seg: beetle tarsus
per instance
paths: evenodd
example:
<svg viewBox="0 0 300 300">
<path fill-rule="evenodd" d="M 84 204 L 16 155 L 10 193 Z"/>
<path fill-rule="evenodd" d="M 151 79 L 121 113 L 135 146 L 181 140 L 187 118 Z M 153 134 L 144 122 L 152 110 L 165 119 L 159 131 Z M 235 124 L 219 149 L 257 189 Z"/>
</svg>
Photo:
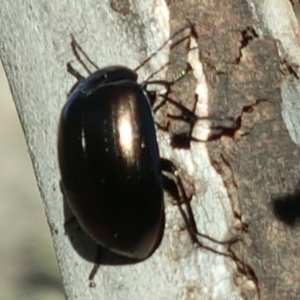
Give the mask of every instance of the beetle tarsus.
<svg viewBox="0 0 300 300">
<path fill-rule="evenodd" d="M 227 240 L 220 241 L 205 234 L 200 233 L 197 228 L 195 220 L 193 211 L 191 207 L 191 197 L 187 196 L 176 166 L 170 161 L 165 159 L 161 159 L 163 171 L 173 175 L 175 182 L 171 183 L 172 179 L 168 178 L 163 181 L 169 185 L 168 191 L 172 190 L 171 195 L 175 198 L 175 203 L 178 207 L 183 219 L 187 229 L 192 242 L 202 248 L 221 255 L 226 256 L 231 256 L 230 253 L 222 252 L 215 249 L 209 246 L 205 245 L 200 241 L 199 242 L 198 236 L 204 238 L 217 244 L 226 245 L 230 246 L 235 243 L 243 239 L 239 236 L 234 237 Z M 186 211 L 183 209 L 182 205 L 185 205 Z"/>
</svg>

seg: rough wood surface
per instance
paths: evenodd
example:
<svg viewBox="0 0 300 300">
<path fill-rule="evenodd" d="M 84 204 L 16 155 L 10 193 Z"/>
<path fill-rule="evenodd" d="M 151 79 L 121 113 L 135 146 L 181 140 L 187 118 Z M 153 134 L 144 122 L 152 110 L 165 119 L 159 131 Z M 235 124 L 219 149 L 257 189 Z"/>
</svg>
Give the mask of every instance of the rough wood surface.
<svg viewBox="0 0 300 300">
<path fill-rule="evenodd" d="M 17 1 L 0 1 L 0 54 L 25 134 L 49 223 L 66 293 L 68 299 L 242 299 L 297 299 L 300 292 L 298 243 L 300 232 L 296 226 L 299 216 L 299 132 L 299 52 L 297 25 L 290 2 L 282 0 L 270 1 L 231 0 L 189 1 L 100 1 L 90 0 L 78 3 L 41 0 L 33 4 Z M 193 69 L 193 75 L 179 83 L 175 96 L 189 106 L 197 93 L 198 101 L 196 111 L 198 115 L 223 114 L 235 116 L 240 122 L 240 128 L 211 143 L 191 143 L 190 149 L 171 149 L 169 135 L 159 131 L 161 156 L 171 159 L 177 165 L 188 190 L 193 192 L 192 204 L 199 231 L 221 240 L 231 237 L 235 227 L 245 240 L 233 246 L 232 255 L 238 259 L 229 258 L 192 246 L 177 208 L 170 203 L 166 202 L 166 230 L 162 244 L 152 257 L 141 263 L 129 265 L 101 265 L 95 278 L 96 287 L 90 287 L 88 277 L 93 265 L 91 261 L 95 255 L 95 246 L 86 239 L 76 225 L 67 236 L 64 227 L 65 220 L 62 197 L 59 187 L 59 176 L 56 153 L 57 124 L 60 111 L 74 80 L 66 71 L 66 63 L 73 60 L 76 68 L 81 69 L 72 54 L 70 44 L 70 33 L 74 35 L 92 59 L 101 67 L 113 64 L 121 64 L 134 68 L 159 47 L 169 37 L 169 32 L 179 28 L 187 17 L 195 23 L 197 36 L 194 42 L 195 47 L 187 57 L 183 54 L 184 49 L 173 50 L 170 57 L 171 67 L 166 76 L 170 76 L 188 59 Z M 140 70 L 141 79 L 152 73 L 168 60 L 167 48 Z M 196 125 L 192 136 L 201 137 L 206 129 Z M 208 244 L 221 251 L 226 251 L 226 247 Z M 162 71 L 157 78 L 165 78 Z"/>
<path fill-rule="evenodd" d="M 198 44 L 210 95 L 210 114 L 222 113 L 236 117 L 240 123 L 238 128 L 219 140 L 208 144 L 210 160 L 223 179 L 233 208 L 235 219 L 241 221 L 244 241 L 235 245 L 234 252 L 239 260 L 237 280 L 244 298 L 251 299 L 257 298 L 266 299 L 297 299 L 300 293 L 299 276 L 299 239 L 300 233 L 298 225 L 299 217 L 299 180 L 300 170 L 299 125 L 300 114 L 299 107 L 299 51 L 298 26 L 291 5 L 288 1 L 208 1 L 202 6 L 199 1 L 197 5 L 188 7 L 186 11 L 179 13 L 192 20 L 197 19 Z M 178 15 L 179 4 L 174 10 L 174 15 Z"/>
</svg>

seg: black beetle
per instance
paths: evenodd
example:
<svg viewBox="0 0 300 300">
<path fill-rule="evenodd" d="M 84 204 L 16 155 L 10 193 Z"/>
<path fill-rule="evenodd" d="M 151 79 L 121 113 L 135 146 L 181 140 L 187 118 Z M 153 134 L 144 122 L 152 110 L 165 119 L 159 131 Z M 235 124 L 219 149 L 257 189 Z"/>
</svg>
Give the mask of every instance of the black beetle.
<svg viewBox="0 0 300 300">
<path fill-rule="evenodd" d="M 147 91 L 146 87 L 137 83 L 137 76 L 135 72 L 125 67 L 117 66 L 98 70 L 80 83 L 71 94 L 61 113 L 58 140 L 58 155 L 62 187 L 71 209 L 79 223 L 88 234 L 99 244 L 119 254 L 141 260 L 147 258 L 154 250 L 162 234 L 164 226 L 164 212 L 162 170 L 156 137 L 155 126 L 153 119 L 151 105 L 152 93 Z"/>
<path fill-rule="evenodd" d="M 199 243 L 196 236 L 201 235 L 213 241 L 219 242 L 198 232 L 189 203 L 176 168 L 172 162 L 160 158 L 159 154 L 154 121 L 152 113 L 152 107 L 156 99 L 156 93 L 147 90 L 147 85 L 152 83 L 164 85 L 167 89 L 167 94 L 173 82 L 157 81 L 138 83 L 136 72 L 126 67 L 120 66 L 111 66 L 96 71 L 85 79 L 72 68 L 72 72 L 80 81 L 71 92 L 61 114 L 58 135 L 58 155 L 61 178 L 61 186 L 65 197 L 78 222 L 88 235 L 94 239 L 99 245 L 125 257 L 132 258 L 139 261 L 146 259 L 155 251 L 159 244 L 163 235 L 165 218 L 164 211 L 163 191 L 166 180 L 162 172 L 166 171 L 174 176 L 173 193 L 179 205 L 186 202 L 188 209 L 187 215 L 180 207 L 181 213 L 187 225 L 192 241 L 209 250 L 223 254 Z M 183 119 L 192 113 L 171 99 L 168 99 L 172 104 L 183 110 Z"/>
</svg>

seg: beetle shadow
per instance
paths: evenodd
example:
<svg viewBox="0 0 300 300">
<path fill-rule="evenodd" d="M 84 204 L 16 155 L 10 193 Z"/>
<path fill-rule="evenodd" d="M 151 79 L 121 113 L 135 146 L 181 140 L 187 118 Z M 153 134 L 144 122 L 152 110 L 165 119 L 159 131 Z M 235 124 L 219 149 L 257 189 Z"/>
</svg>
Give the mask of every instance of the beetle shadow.
<svg viewBox="0 0 300 300">
<path fill-rule="evenodd" d="M 182 104 L 166 96 L 166 100 L 176 107 L 179 112 L 180 113 L 176 115 L 168 114 L 167 115 L 170 120 L 166 127 L 159 126 L 160 129 L 169 133 L 170 137 L 170 144 L 172 148 L 189 150 L 191 146 L 191 142 L 205 142 L 212 141 L 220 139 L 222 136 L 226 136 L 233 137 L 236 131 L 240 128 L 241 124 L 240 118 L 237 118 L 222 114 L 222 113 L 216 115 L 204 116 L 198 116 L 195 112 L 198 100 L 196 96 L 195 97 L 194 105 L 192 109 L 188 109 Z M 203 140 L 193 137 L 193 133 L 195 124 L 202 121 L 208 121 L 209 125 L 208 127 L 210 130 L 209 136 Z M 170 130 L 170 121 L 174 122 L 180 122 L 177 126 L 173 126 Z M 175 128 L 177 130 L 171 130 Z"/>
<path fill-rule="evenodd" d="M 271 205 L 272 207 L 273 212 L 276 218 L 287 225 L 291 227 L 296 227 L 294 226 L 300 225 L 300 186 L 298 186 L 298 187 L 293 194 L 286 194 L 276 198 L 272 199 Z"/>
<path fill-rule="evenodd" d="M 138 263 L 142 261 L 122 256 L 115 253 L 103 247 L 98 244 L 90 237 L 83 231 L 76 219 L 68 204 L 66 199 L 63 196 L 64 218 L 65 222 L 64 225 L 65 234 L 67 235 L 72 246 L 75 251 L 85 260 L 93 263 L 99 265 L 125 265 Z"/>
</svg>

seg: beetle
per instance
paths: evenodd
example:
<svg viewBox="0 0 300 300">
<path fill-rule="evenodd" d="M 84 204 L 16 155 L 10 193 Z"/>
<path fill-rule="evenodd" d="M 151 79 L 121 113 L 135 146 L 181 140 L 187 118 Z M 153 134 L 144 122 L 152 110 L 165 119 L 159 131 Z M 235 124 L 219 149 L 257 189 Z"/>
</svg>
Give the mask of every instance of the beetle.
<svg viewBox="0 0 300 300">
<path fill-rule="evenodd" d="M 153 251 L 162 233 L 164 225 L 164 212 L 162 171 L 156 136 L 154 120 L 152 116 L 151 101 L 153 93 L 147 91 L 146 87 L 137 83 L 137 74 L 128 68 L 120 66 L 113 66 L 98 70 L 80 83 L 70 95 L 61 113 L 58 138 L 58 155 L 62 186 L 69 205 L 77 220 L 84 230 L 100 245 L 116 253 L 141 260 L 147 258 Z"/>
<path fill-rule="evenodd" d="M 186 195 L 176 167 L 172 162 L 160 158 L 153 115 L 152 107 L 156 99 L 156 92 L 147 89 L 149 84 L 161 84 L 165 86 L 168 93 L 173 82 L 157 81 L 138 83 L 136 70 L 132 70 L 124 66 L 111 66 L 99 69 L 85 78 L 80 75 L 68 64 L 68 70 L 80 80 L 71 91 L 61 113 L 58 134 L 58 159 L 63 193 L 76 219 L 86 233 L 101 246 L 119 255 L 141 261 L 149 257 L 157 248 L 163 236 L 165 220 L 163 192 L 165 179 L 162 172 L 166 171 L 174 176 L 173 193 L 179 205 L 185 202 L 189 208 L 189 200 Z M 187 213 L 180 209 L 193 242 L 217 253 L 219 252 L 201 244 L 197 239 L 198 232 L 190 208 Z M 168 99 L 175 106 L 182 108 L 180 104 Z M 183 115 L 192 113 L 183 108 Z M 218 242 L 212 238 L 202 235 L 213 241 Z"/>
</svg>

